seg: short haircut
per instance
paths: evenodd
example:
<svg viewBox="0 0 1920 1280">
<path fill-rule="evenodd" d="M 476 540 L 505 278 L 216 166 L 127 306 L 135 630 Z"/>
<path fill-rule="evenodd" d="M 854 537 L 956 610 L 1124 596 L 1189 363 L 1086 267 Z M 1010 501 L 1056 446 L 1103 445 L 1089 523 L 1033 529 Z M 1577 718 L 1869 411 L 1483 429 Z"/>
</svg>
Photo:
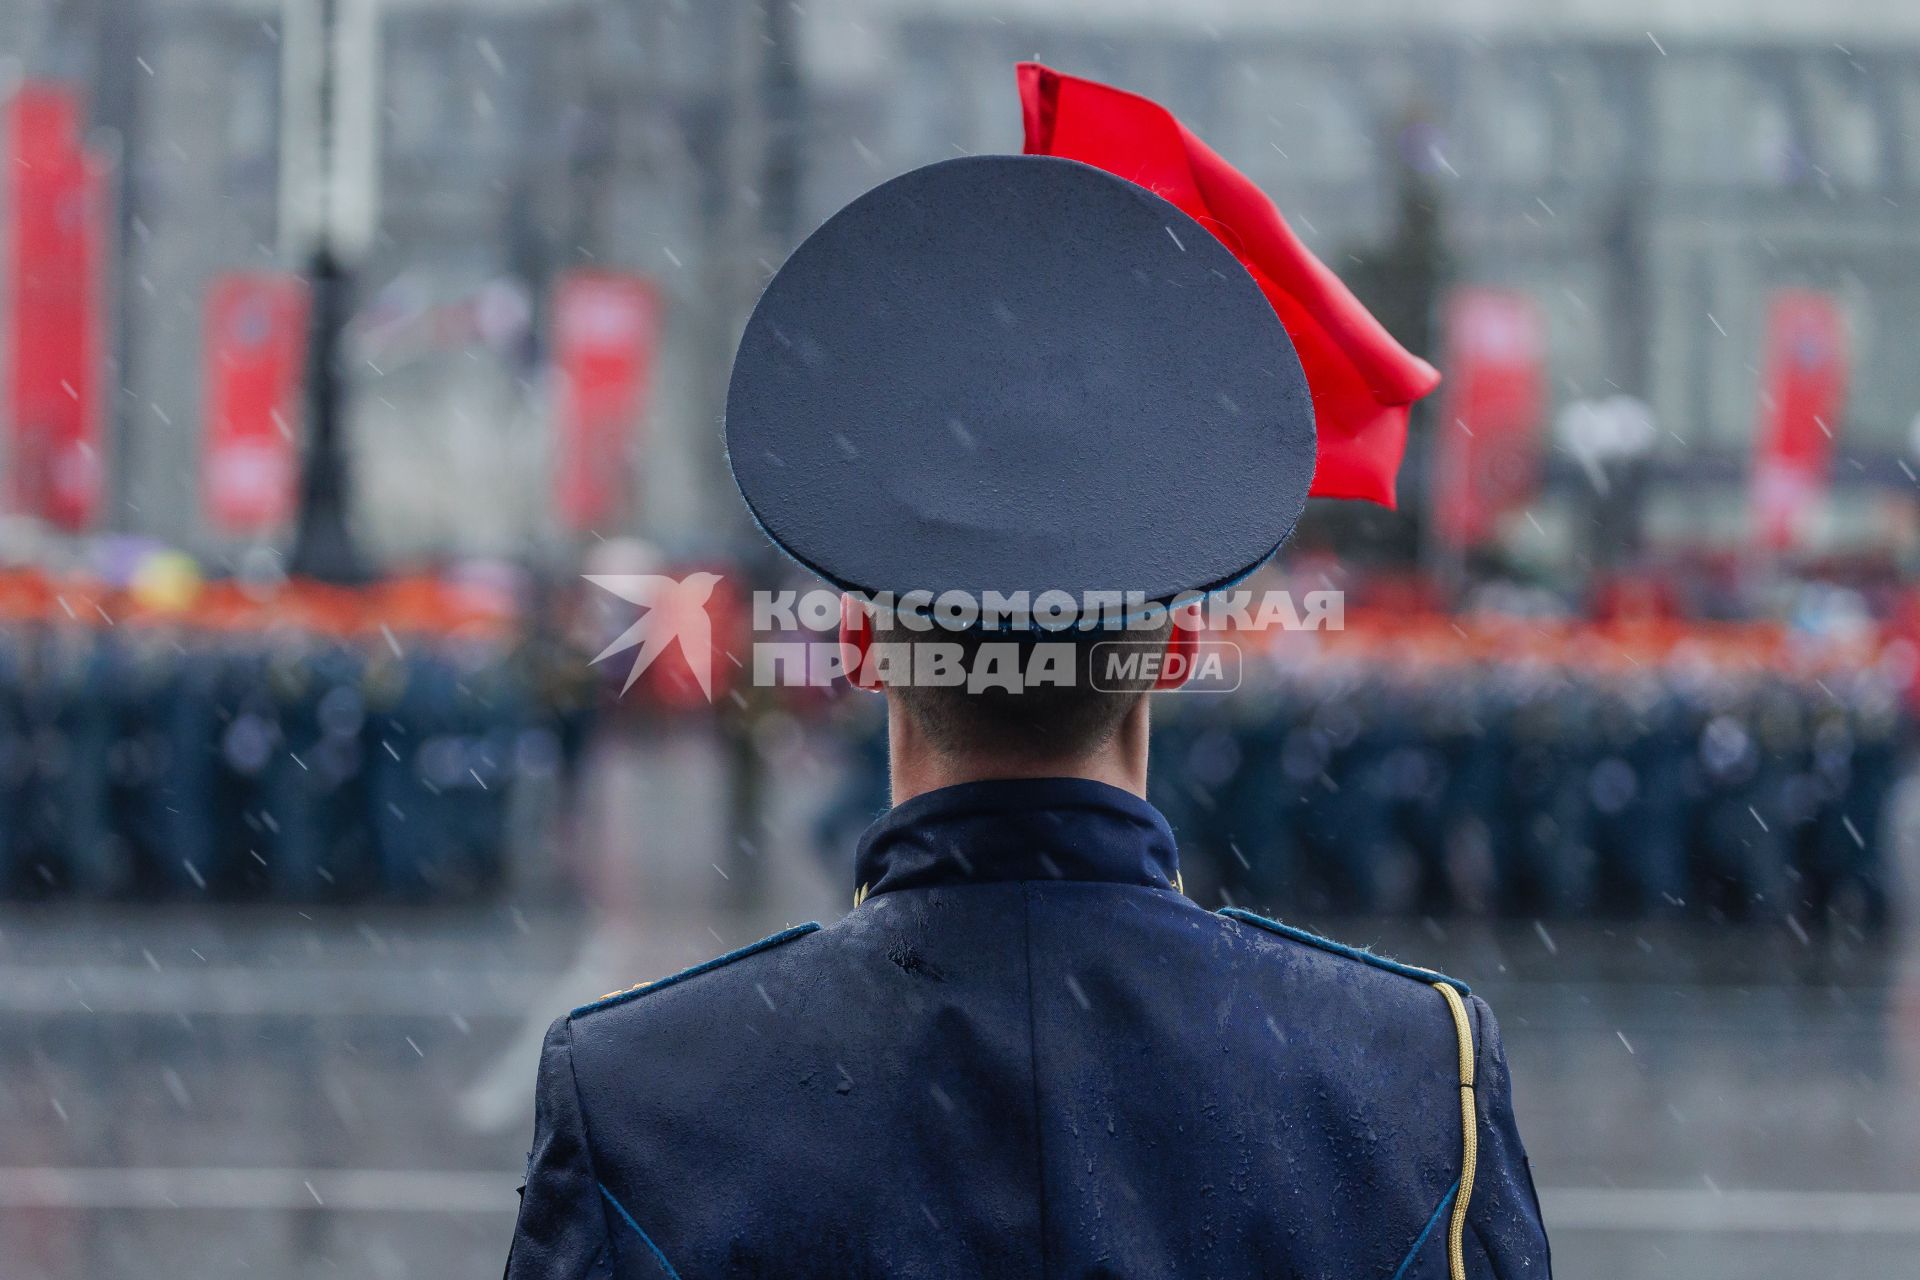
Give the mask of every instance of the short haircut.
<svg viewBox="0 0 1920 1280">
<path fill-rule="evenodd" d="M 1023 671 L 1036 643 L 1070 644 L 1073 680 L 1012 689 L 996 684 L 979 687 L 902 683 L 888 687 L 938 752 L 957 756 L 991 754 L 1036 761 L 1085 756 L 1110 742 L 1130 710 L 1153 687 L 1153 676 L 1137 674 L 1094 680 L 1096 650 L 1104 641 L 1164 649 L 1171 631 L 1171 618 L 1163 614 L 1157 625 L 1138 629 L 1077 631 L 1059 634 L 942 629 L 911 630 L 885 615 L 874 618 L 874 644 L 959 646 L 964 668 L 975 671 L 983 644 L 1016 644 Z"/>
</svg>

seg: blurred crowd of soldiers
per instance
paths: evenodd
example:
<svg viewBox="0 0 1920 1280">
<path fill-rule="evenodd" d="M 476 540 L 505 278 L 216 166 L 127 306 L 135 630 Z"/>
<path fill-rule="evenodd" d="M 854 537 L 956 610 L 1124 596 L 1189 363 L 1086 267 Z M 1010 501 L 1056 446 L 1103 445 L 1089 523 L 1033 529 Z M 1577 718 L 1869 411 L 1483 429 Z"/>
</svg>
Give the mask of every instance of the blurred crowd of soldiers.
<svg viewBox="0 0 1920 1280">
<path fill-rule="evenodd" d="M 1319 912 L 1404 914 L 1461 911 L 1535 916 L 1695 917 L 1877 924 L 1889 913 L 1888 803 L 1905 766 L 1911 653 L 1868 636 L 1811 645 L 1784 629 L 1760 625 L 1609 630 L 1582 624 L 1550 628 L 1512 622 L 1475 632 L 1457 623 L 1361 618 L 1336 644 L 1282 642 L 1277 652 L 1250 655 L 1247 687 L 1236 697 L 1169 698 L 1157 725 L 1155 796 L 1197 861 L 1227 894 Z"/>
<path fill-rule="evenodd" d="M 564 687 L 573 662 L 547 664 L 517 630 L 514 602 L 487 584 L 416 580 L 351 590 L 304 585 L 251 589 L 235 581 L 199 584 L 189 566 L 162 563 L 124 589 L 21 572 L 0 576 L 0 887 L 14 897 L 65 893 L 92 898 L 448 899 L 484 893 L 501 881 L 515 780 L 528 773 L 562 771 L 580 749 L 592 691 Z"/>
<path fill-rule="evenodd" d="M 1187 889 L 1198 896 L 1312 916 L 1472 913 L 1525 917 L 1706 918 L 1870 927 L 1886 920 L 1892 907 L 1892 794 L 1910 767 L 1913 647 L 1875 632 L 1814 639 L 1787 627 L 1759 623 L 1626 625 L 1349 612 L 1343 632 L 1236 637 L 1246 659 L 1237 691 L 1164 696 L 1156 703 L 1150 795 L 1179 835 Z M 883 736 L 871 726 L 853 753 L 854 774 L 816 833 L 828 857 L 840 857 L 857 826 L 886 802 Z"/>
<path fill-rule="evenodd" d="M 1789 625 L 1666 622 L 1651 626 L 1348 611 L 1342 631 L 1230 635 L 1244 654 L 1238 690 L 1164 697 L 1156 708 L 1152 796 L 1179 833 L 1191 892 L 1302 913 L 1678 916 L 1875 924 L 1891 911 L 1890 800 L 1909 767 L 1914 646 L 1874 629 L 1814 640 Z M 848 746 L 845 782 L 821 807 L 813 835 L 836 868 L 887 797 L 877 700 L 819 690 L 743 690 L 736 606 L 716 620 L 715 703 L 666 661 L 620 699 L 625 662 L 590 663 L 604 642 L 632 622 L 632 605 L 572 582 L 545 594 L 522 576 L 400 579 L 352 589 L 199 580 L 188 565 L 159 560 L 121 585 L 0 572 L 0 894 L 11 896 L 440 900 L 486 894 L 506 879 L 514 840 L 562 862 L 569 854 L 514 812 L 517 785 L 536 776 L 563 806 L 597 724 L 642 735 L 665 717 L 737 727 L 770 710 Z"/>
</svg>

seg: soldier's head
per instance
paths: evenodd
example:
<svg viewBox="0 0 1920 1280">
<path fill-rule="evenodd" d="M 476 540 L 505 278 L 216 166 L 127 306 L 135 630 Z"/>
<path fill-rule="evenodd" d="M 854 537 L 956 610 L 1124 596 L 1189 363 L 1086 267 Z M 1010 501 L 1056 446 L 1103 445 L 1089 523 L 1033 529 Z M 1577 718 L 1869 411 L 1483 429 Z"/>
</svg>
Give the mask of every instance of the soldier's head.
<svg viewBox="0 0 1920 1280">
<path fill-rule="evenodd" d="M 1125 612 L 1200 596 L 1238 581 L 1279 549 L 1303 508 L 1315 461 L 1312 406 L 1297 355 L 1260 287 L 1216 236 L 1151 191 L 1071 160 L 997 155 L 940 162 L 885 183 L 841 210 L 795 251 L 769 284 L 744 332 L 728 393 L 726 436 L 731 471 L 761 528 L 787 555 L 861 600 L 1126 600 Z M 1146 701 L 1157 664 L 1118 675 L 1099 671 L 1104 631 L 1016 624 L 925 632 L 889 614 L 855 610 L 844 638 L 864 656 L 883 643 L 905 648 L 918 678 L 922 654 L 939 645 L 969 663 L 969 679 L 888 681 L 898 799 L 902 750 L 942 765 L 934 777 L 1086 773 L 1087 761 L 1139 760 L 1123 785 L 1144 784 Z M 1135 649 L 1191 645 L 1192 632 L 1167 624 L 1164 608 L 1155 626 L 1120 636 Z M 1029 669 L 1036 655 L 1073 677 L 1035 683 Z M 1009 651 L 1023 678 L 1017 691 L 1004 679 Z M 984 661 L 994 678 L 971 678 Z"/>
<path fill-rule="evenodd" d="M 1178 688 L 1197 640 L 1189 619 L 1176 627 L 1173 614 L 1164 610 L 1123 629 L 1047 632 L 1028 629 L 948 629 L 937 625 L 910 625 L 897 612 L 845 598 L 840 638 L 850 684 L 888 696 L 890 754 L 898 794 L 913 794 L 946 782 L 991 777 L 1090 776 L 1138 790 L 1145 782 L 1149 692 Z"/>
</svg>

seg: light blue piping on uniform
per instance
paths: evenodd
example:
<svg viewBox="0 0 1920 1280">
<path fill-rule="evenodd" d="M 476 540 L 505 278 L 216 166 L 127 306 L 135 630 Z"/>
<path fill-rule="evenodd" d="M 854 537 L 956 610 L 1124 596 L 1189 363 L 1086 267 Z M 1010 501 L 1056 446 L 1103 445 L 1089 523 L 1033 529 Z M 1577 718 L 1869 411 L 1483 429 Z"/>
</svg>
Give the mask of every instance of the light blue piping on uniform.
<svg viewBox="0 0 1920 1280">
<path fill-rule="evenodd" d="M 1472 994 L 1467 984 L 1444 974 L 1405 963 L 1323 937 L 1237 907 L 1218 910 L 1219 915 L 1257 927 L 1312 947 L 1366 963 L 1401 975 L 1428 983 L 1443 982 L 1465 995 Z"/>
<path fill-rule="evenodd" d="M 576 1017 L 652 993 L 674 984 L 821 929 L 818 922 L 809 921 L 660 979 L 615 993 L 574 1009 L 569 1016 Z"/>
<path fill-rule="evenodd" d="M 1459 1188 L 1459 1182 L 1457 1179 L 1444 1196 L 1415 1241 L 1403 1261 L 1393 1274 L 1392 1280 L 1402 1280 L 1435 1226 L 1446 1212 Z"/>
<path fill-rule="evenodd" d="M 638 1236 L 651 1252 L 670 1280 L 681 1280 L 679 1274 L 657 1245 L 637 1223 L 630 1213 L 602 1182 L 598 1184 L 600 1192 Z"/>
</svg>

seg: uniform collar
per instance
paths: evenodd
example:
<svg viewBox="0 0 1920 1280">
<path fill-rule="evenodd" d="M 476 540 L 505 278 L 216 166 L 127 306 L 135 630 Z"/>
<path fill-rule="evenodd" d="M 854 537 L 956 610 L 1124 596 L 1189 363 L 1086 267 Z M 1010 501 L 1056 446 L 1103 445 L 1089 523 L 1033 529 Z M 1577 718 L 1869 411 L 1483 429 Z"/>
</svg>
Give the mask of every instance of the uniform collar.
<svg viewBox="0 0 1920 1280">
<path fill-rule="evenodd" d="M 953 884 L 1034 880 L 1098 881 L 1170 889 L 1177 885 L 1177 849 L 1170 826 L 1156 808 L 1129 792 L 1089 779 L 1054 778 L 971 782 L 924 793 L 897 806 L 870 827 L 859 842 L 855 867 L 860 898 L 901 889 Z"/>
</svg>

